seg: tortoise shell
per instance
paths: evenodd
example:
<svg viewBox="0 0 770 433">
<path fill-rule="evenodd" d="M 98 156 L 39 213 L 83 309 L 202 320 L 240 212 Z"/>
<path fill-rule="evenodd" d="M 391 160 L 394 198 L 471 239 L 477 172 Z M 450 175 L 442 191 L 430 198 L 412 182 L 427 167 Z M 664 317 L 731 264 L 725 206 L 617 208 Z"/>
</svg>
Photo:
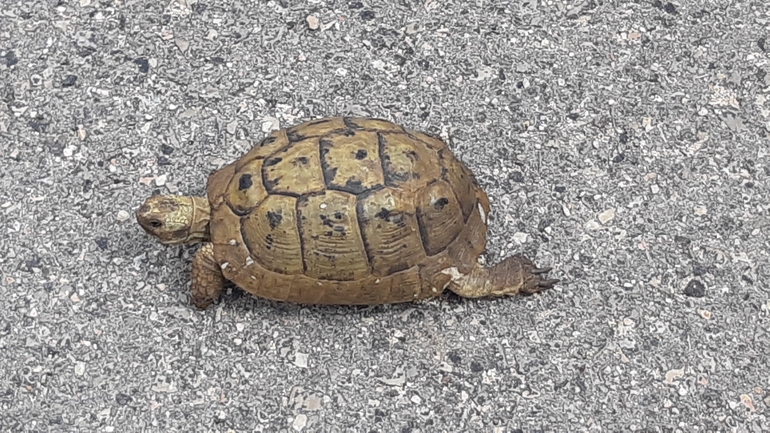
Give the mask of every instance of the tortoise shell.
<svg viewBox="0 0 770 433">
<path fill-rule="evenodd" d="M 450 275 L 439 271 L 451 267 L 467 273 L 485 248 L 489 207 L 488 197 L 478 186 L 471 171 L 455 157 L 442 139 L 378 119 L 338 117 L 311 121 L 271 133 L 241 158 L 211 175 L 206 187 L 211 207 L 210 233 L 215 257 L 225 277 L 252 294 L 272 300 L 319 304 L 373 304 L 411 301 L 439 295 L 449 283 Z"/>
</svg>

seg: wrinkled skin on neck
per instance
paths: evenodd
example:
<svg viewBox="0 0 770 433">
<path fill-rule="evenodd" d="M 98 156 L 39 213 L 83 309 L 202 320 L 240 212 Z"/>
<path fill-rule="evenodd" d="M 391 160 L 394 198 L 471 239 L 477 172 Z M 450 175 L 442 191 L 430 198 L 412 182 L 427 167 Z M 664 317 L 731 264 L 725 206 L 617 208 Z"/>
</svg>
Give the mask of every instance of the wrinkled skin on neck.
<svg viewBox="0 0 770 433">
<path fill-rule="evenodd" d="M 201 197 L 179 196 L 164 196 L 160 195 L 149 197 L 145 202 L 136 212 L 137 222 L 147 233 L 155 237 L 163 244 L 189 244 L 201 242 L 206 242 L 210 239 L 209 230 L 210 209 L 207 199 Z"/>
</svg>

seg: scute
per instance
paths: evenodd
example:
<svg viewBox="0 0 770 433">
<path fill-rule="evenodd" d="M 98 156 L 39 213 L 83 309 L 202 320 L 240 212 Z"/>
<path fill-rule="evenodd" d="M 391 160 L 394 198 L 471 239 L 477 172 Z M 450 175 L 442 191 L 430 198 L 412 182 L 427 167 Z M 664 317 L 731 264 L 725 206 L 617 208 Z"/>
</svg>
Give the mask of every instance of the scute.
<svg viewBox="0 0 770 433">
<path fill-rule="evenodd" d="M 236 214 L 241 215 L 245 215 L 252 211 L 268 194 L 262 183 L 262 170 L 263 160 L 259 159 L 255 159 L 241 168 L 230 180 L 225 197 L 226 200 Z"/>
<path fill-rule="evenodd" d="M 383 169 L 378 156 L 378 141 L 376 132 L 346 130 L 345 132 L 332 134 L 322 137 L 320 141 L 323 172 L 327 188 L 358 194 L 367 190 L 384 185 Z"/>
<path fill-rule="evenodd" d="M 373 274 L 380 276 L 388 275 L 418 265 L 426 256 L 422 246 L 418 221 L 415 215 L 416 211 L 413 201 L 406 197 L 400 190 L 392 188 L 385 188 L 360 196 L 358 204 L 358 217 L 367 253 L 370 258 Z"/>
<path fill-rule="evenodd" d="M 325 187 L 319 152 L 319 141 L 317 137 L 303 140 L 295 143 L 265 159 L 262 168 L 262 176 L 266 190 L 271 194 L 285 194 L 295 196 L 323 191 Z"/>
<path fill-rule="evenodd" d="M 466 166 L 461 162 L 447 149 L 443 149 L 439 151 L 442 170 L 442 178 L 449 183 L 459 202 L 465 222 L 467 220 L 477 204 L 476 192 L 478 189 L 474 176 Z"/>
<path fill-rule="evenodd" d="M 419 221 L 423 245 L 428 256 L 434 255 L 444 250 L 457 236 L 463 229 L 463 217 L 460 205 L 456 198 L 450 185 L 446 181 L 440 180 L 421 190 L 417 196 L 417 216 Z"/>
<path fill-rule="evenodd" d="M 328 190 L 323 193 L 300 197 L 297 206 L 305 267 L 305 275 L 313 278 L 333 280 L 355 280 L 363 278 L 371 274 L 356 215 L 356 196 L 345 192 Z"/>
<path fill-rule="evenodd" d="M 406 191 L 414 192 L 440 177 L 440 167 L 438 163 L 438 155 L 422 143 L 416 142 L 403 133 L 378 133 L 380 147 L 379 149 L 383 167 L 386 185 L 400 188 Z"/>
<path fill-rule="evenodd" d="M 470 272 L 478 257 L 484 250 L 486 246 L 487 234 L 487 226 L 482 220 L 480 207 L 476 206 L 454 241 L 447 246 L 446 250 L 460 272 L 465 273 Z"/>
<path fill-rule="evenodd" d="M 304 270 L 301 244 L 297 222 L 296 209 L 297 199 L 289 196 L 274 194 L 265 199 L 252 213 L 241 219 L 241 230 L 244 242 L 249 250 L 252 259 L 268 270 L 284 274 L 301 274 Z"/>
</svg>

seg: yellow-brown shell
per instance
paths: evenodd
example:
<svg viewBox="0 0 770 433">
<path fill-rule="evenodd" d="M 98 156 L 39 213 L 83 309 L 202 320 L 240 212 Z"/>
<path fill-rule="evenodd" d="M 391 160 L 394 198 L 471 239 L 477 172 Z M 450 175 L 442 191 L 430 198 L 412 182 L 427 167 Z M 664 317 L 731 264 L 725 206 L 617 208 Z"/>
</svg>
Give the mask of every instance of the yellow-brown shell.
<svg viewBox="0 0 770 433">
<path fill-rule="evenodd" d="M 268 299 L 317 304 L 375 304 L 411 301 L 440 294 L 449 282 L 449 276 L 440 270 L 450 267 L 466 272 L 473 266 L 486 244 L 486 217 L 489 213 L 488 199 L 466 166 L 455 157 L 441 139 L 382 120 L 338 117 L 315 120 L 272 133 L 237 161 L 212 174 L 206 187 L 212 210 L 210 229 L 216 257 L 225 277 L 249 292 Z"/>
</svg>

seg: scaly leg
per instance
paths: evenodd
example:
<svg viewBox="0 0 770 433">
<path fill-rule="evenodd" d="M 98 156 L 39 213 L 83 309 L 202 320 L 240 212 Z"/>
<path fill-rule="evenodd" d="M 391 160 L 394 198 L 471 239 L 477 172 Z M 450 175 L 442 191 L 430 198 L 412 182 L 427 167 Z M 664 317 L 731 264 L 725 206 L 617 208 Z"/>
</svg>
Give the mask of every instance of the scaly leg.
<svg viewBox="0 0 770 433">
<path fill-rule="evenodd" d="M 478 263 L 468 274 L 462 274 L 455 268 L 451 268 L 441 271 L 453 277 L 448 288 L 460 296 L 470 298 L 477 298 L 489 296 L 511 296 L 519 294 L 526 295 L 537 293 L 551 288 L 560 280 L 554 279 L 543 279 L 542 275 L 548 272 L 551 268 L 536 268 L 531 261 L 519 255 L 507 258 L 493 267 L 484 267 Z"/>
<path fill-rule="evenodd" d="M 205 309 L 215 300 L 219 297 L 226 281 L 217 262 L 214 260 L 213 244 L 209 243 L 205 243 L 196 254 L 193 261 L 192 268 L 191 300 L 194 305 L 201 309 Z"/>
</svg>

